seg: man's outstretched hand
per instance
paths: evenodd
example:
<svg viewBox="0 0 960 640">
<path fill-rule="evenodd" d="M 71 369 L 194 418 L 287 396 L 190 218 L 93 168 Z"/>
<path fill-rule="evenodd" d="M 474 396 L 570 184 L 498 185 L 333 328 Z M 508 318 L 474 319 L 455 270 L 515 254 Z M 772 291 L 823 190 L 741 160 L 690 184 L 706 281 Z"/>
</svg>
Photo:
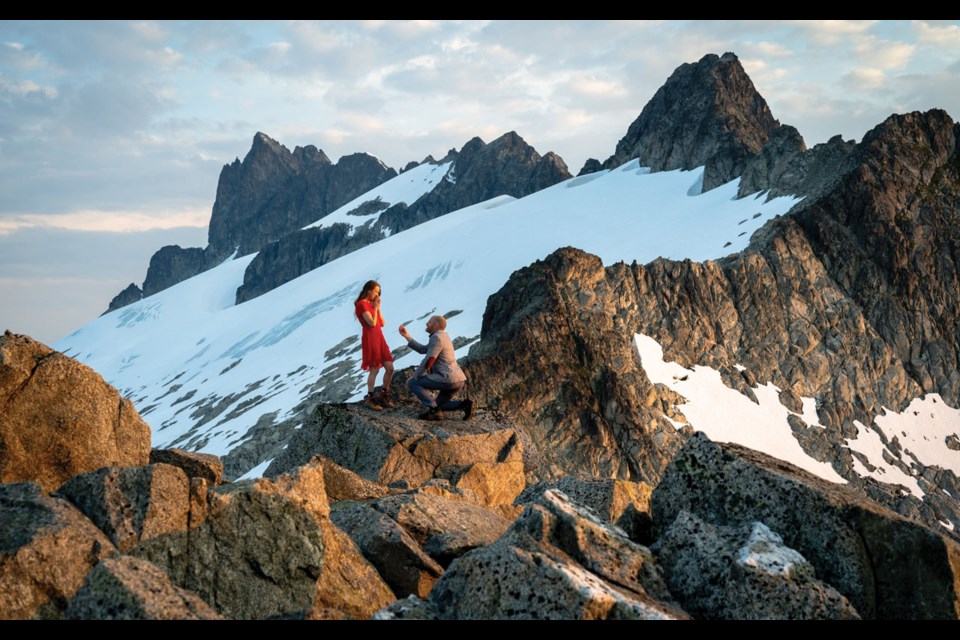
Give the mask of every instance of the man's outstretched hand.
<svg viewBox="0 0 960 640">
<path fill-rule="evenodd" d="M 399 333 L 405 338 L 410 338 L 410 335 L 404 325 L 400 325 L 399 329 Z"/>
</svg>

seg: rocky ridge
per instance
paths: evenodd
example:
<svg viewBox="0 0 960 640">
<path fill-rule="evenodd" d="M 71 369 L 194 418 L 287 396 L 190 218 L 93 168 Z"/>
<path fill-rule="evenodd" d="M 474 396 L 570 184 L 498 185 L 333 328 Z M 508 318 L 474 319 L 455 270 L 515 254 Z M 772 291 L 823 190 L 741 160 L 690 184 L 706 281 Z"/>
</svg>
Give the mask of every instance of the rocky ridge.
<svg viewBox="0 0 960 640">
<path fill-rule="evenodd" d="M 298 450 L 265 479 L 217 485 L 215 460 L 185 452 L 154 452 L 153 456 L 178 462 L 101 467 L 72 477 L 50 496 L 34 481 L 0 483 L 0 617 L 8 619 L 366 619 L 770 619 L 956 619 L 960 612 L 958 543 L 870 501 L 852 489 L 827 483 L 789 464 L 741 447 L 714 443 L 699 433 L 688 439 L 664 470 L 659 486 L 569 476 L 527 487 L 517 432 L 504 417 L 484 410 L 471 422 L 449 419 L 439 423 L 420 423 L 402 407 L 377 413 L 359 405 L 323 405 Z M 88 441 L 71 439 L 71 454 L 90 455 Z M 617 526 L 642 520 L 649 526 L 638 528 Z M 480 468 L 482 481 L 463 482 Z M 477 488 L 513 487 L 495 494 Z M 337 454 L 342 465 L 314 450 Z M 62 386 L 49 382 L 51 392 L 62 393 Z"/>
<path fill-rule="evenodd" d="M 218 182 L 216 199 L 212 211 L 206 248 L 182 248 L 176 245 L 164 246 L 152 256 L 143 287 L 142 297 L 149 296 L 215 266 L 232 255 L 242 256 L 258 251 L 269 243 L 320 218 L 360 195 L 397 175 L 395 170 L 387 167 L 375 157 L 362 153 L 344 156 L 335 164 L 316 146 L 296 147 L 292 152 L 265 134 L 258 131 L 245 158 L 224 166 Z M 110 311 L 137 300 L 127 293 L 130 287 L 111 302 Z"/>
<path fill-rule="evenodd" d="M 396 203 L 384 209 L 378 217 L 355 229 L 345 224 L 336 224 L 326 227 L 297 230 L 265 246 L 246 268 L 243 284 L 237 289 L 236 304 L 256 297 L 332 260 L 383 238 L 453 211 L 503 195 L 520 198 L 572 177 L 563 160 L 551 151 L 542 156 L 515 132 L 508 132 L 488 144 L 476 137 L 464 144 L 459 152 L 450 151 L 438 164 L 453 162 L 444 179 L 432 190 L 411 203 Z"/>
<path fill-rule="evenodd" d="M 685 437 L 670 420 L 684 422 L 682 402 L 671 389 L 650 383 L 631 340 L 636 333 L 650 336 L 662 345 L 666 358 L 684 366 L 705 365 L 719 371 L 725 384 L 751 398 L 756 385 L 772 383 L 781 389 L 781 403 L 799 412 L 799 397 L 815 398 L 820 429 L 793 422 L 795 435 L 808 456 L 827 463 L 864 493 L 935 527 L 944 522 L 960 526 L 960 510 L 952 497 L 958 481 L 952 470 L 925 466 L 895 443 L 888 443 L 888 455 L 924 489 L 924 499 L 860 475 L 845 439 L 858 437 L 856 423 L 868 425 L 887 408 L 901 412 L 911 399 L 936 392 L 951 407 L 960 401 L 956 363 L 960 352 L 957 327 L 960 170 L 956 126 L 945 112 L 937 111 L 893 116 L 867 134 L 851 155 L 856 166 L 820 196 L 809 198 L 759 231 L 746 251 L 722 260 L 699 263 L 658 259 L 646 265 L 620 263 L 604 267 L 598 258 L 567 247 L 514 274 L 502 290 L 488 300 L 480 342 L 471 349 L 468 371 L 476 398 L 512 418 L 531 445 L 526 451 L 530 479 L 549 479 L 565 469 L 590 476 L 635 479 L 655 484 Z"/>
</svg>

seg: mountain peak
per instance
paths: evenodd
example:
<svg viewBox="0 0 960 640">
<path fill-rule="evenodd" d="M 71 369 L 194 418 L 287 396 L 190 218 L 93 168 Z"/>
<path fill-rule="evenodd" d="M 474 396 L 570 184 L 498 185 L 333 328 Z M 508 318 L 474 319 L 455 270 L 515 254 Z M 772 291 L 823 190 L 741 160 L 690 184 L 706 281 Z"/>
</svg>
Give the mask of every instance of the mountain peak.
<svg viewBox="0 0 960 640">
<path fill-rule="evenodd" d="M 706 165 L 703 190 L 710 189 L 741 175 L 747 160 L 760 152 L 772 132 L 781 125 L 772 115 L 766 102 L 756 89 L 734 53 L 728 52 L 720 56 L 708 54 L 695 63 L 686 63 L 679 66 L 652 98 L 618 144 L 615 153 L 602 165 L 609 170 L 636 158 L 654 171 L 695 168 Z"/>
</svg>

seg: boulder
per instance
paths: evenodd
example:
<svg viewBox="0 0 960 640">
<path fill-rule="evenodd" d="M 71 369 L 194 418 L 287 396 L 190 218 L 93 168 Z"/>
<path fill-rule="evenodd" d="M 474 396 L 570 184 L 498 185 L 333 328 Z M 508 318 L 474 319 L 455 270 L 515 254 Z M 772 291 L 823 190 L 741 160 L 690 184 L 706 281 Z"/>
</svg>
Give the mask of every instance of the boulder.
<svg viewBox="0 0 960 640">
<path fill-rule="evenodd" d="M 176 448 L 168 449 L 151 449 L 149 463 L 163 463 L 181 468 L 186 474 L 188 478 L 200 477 L 206 479 L 212 487 L 221 484 L 223 477 L 223 464 L 218 456 L 196 452 L 190 452 Z"/>
<path fill-rule="evenodd" d="M 162 567 L 177 586 L 196 593 L 221 614 L 229 618 L 256 619 L 310 610 L 317 596 L 317 586 L 324 564 L 323 531 L 312 513 L 286 496 L 281 495 L 260 483 L 248 482 L 218 487 L 208 492 L 208 515 L 199 525 L 186 531 L 157 536 L 143 542 L 130 553 Z"/>
<path fill-rule="evenodd" d="M 112 465 L 131 466 L 147 464 L 150 450 L 150 430 L 129 400 L 124 398 L 98 374 L 88 367 L 26 336 L 6 332 L 0 339 L 0 406 L 4 407 L 0 425 L 0 482 L 37 482 L 47 491 L 52 491 L 74 475 Z"/>
<path fill-rule="evenodd" d="M 347 533 L 397 596 L 401 598 L 410 595 L 425 597 L 443 572 L 443 568 L 424 551 L 413 537 L 393 519 L 367 505 L 360 503 L 352 504 L 338 503 L 331 513 L 331 518 L 338 527 Z"/>
<path fill-rule="evenodd" d="M 173 532 L 185 531 L 188 527 L 190 504 L 190 486 L 187 477 L 179 468 L 164 464 L 156 464 L 143 467 L 106 467 L 96 471 L 79 474 L 61 486 L 56 495 L 68 499 L 105 533 L 121 552 L 127 552 L 143 540 Z"/>
<path fill-rule="evenodd" d="M 277 477 L 271 482 L 260 482 L 262 489 L 286 496 L 309 512 L 319 524 L 323 535 L 324 555 L 324 569 L 317 584 L 317 597 L 312 607 L 305 616 L 310 619 L 324 619 L 344 617 L 358 619 L 366 619 L 379 609 L 395 600 L 395 595 L 351 538 L 334 524 L 330 517 L 330 508 L 326 498 L 325 480 L 328 474 L 323 465 L 318 462 L 314 462 Z"/>
<path fill-rule="evenodd" d="M 749 523 L 732 527 L 714 526 L 683 510 L 653 548 L 673 595 L 679 599 L 684 609 L 698 619 L 778 619 L 801 620 L 826 619 L 860 619 L 859 615 L 846 598 L 832 587 L 816 579 L 814 567 L 798 552 L 784 545 L 781 537 L 760 522 Z"/>
<path fill-rule="evenodd" d="M 818 578 L 838 590 L 864 618 L 910 619 L 957 618 L 960 605 L 958 590 L 960 571 L 960 545 L 914 521 L 909 520 L 870 501 L 844 485 L 830 483 L 788 463 L 737 445 L 715 443 L 699 432 L 690 438 L 664 473 L 664 477 L 652 494 L 651 507 L 656 532 L 665 531 L 684 509 L 709 524 L 733 527 L 760 522 L 783 538 L 784 544 L 800 553 L 813 567 Z"/>
<path fill-rule="evenodd" d="M 391 493 L 387 487 L 365 479 L 352 471 L 337 464 L 332 460 L 322 455 L 317 455 L 310 461 L 321 464 L 323 470 L 324 482 L 328 499 L 332 502 L 343 500 L 363 500 L 381 498 Z"/>
<path fill-rule="evenodd" d="M 0 483 L 0 585 L 0 619 L 60 618 L 71 599 L 83 583 L 85 576 L 99 560 L 117 551 L 107 537 L 77 509 L 65 500 L 46 495 L 37 483 Z"/>
<path fill-rule="evenodd" d="M 196 595 L 174 585 L 163 570 L 148 561 L 129 556 L 119 555 L 101 560 L 87 575 L 82 586 L 73 597 L 65 613 L 66 620 L 210 620 L 223 619 L 220 615 Z"/>
<path fill-rule="evenodd" d="M 503 536 L 491 544 L 474 550 L 453 561 L 429 594 L 429 608 L 415 603 L 394 603 L 389 610 L 378 612 L 378 617 L 403 617 L 408 609 L 410 617 L 428 617 L 434 613 L 441 619 L 671 619 L 688 617 L 672 601 L 648 550 L 632 542 L 614 526 L 602 523 L 595 515 L 574 505 L 562 494 L 548 490 L 540 504 L 529 504 Z"/>
<path fill-rule="evenodd" d="M 393 519 L 422 546 L 424 552 L 445 568 L 453 559 L 473 549 L 493 542 L 501 536 L 511 524 L 508 520 L 489 510 L 467 502 L 416 491 L 410 493 L 383 498 L 372 502 L 370 506 Z"/>
<path fill-rule="evenodd" d="M 564 476 L 553 480 L 540 482 L 525 489 L 515 500 L 515 504 L 522 505 L 537 501 L 547 490 L 556 490 L 561 492 L 578 505 L 587 507 L 605 521 L 618 525 L 633 540 L 645 545 L 653 542 L 650 531 L 651 523 L 649 503 L 652 487 L 645 483 L 611 479 L 585 479 L 573 476 Z"/>
</svg>

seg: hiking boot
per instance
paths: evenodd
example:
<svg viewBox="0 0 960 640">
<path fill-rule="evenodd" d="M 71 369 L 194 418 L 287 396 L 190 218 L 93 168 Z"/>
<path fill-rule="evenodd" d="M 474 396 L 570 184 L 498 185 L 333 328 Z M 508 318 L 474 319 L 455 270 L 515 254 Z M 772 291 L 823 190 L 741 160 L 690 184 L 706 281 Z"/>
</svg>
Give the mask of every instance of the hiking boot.
<svg viewBox="0 0 960 640">
<path fill-rule="evenodd" d="M 473 416 L 474 412 L 474 408 L 472 399 L 467 399 L 463 401 L 463 421 L 469 420 Z"/>
<path fill-rule="evenodd" d="M 395 405 L 391 399 L 388 391 L 383 388 L 380 393 L 376 398 L 377 403 L 381 405 L 384 408 L 393 408 Z"/>
<path fill-rule="evenodd" d="M 435 421 L 439 421 L 444 419 L 444 415 L 442 411 L 437 408 L 433 408 L 417 416 L 422 420 Z"/>
<path fill-rule="evenodd" d="M 365 405 L 375 411 L 379 411 L 383 409 L 376 401 L 373 395 L 369 394 L 365 396 L 363 401 Z"/>
</svg>

